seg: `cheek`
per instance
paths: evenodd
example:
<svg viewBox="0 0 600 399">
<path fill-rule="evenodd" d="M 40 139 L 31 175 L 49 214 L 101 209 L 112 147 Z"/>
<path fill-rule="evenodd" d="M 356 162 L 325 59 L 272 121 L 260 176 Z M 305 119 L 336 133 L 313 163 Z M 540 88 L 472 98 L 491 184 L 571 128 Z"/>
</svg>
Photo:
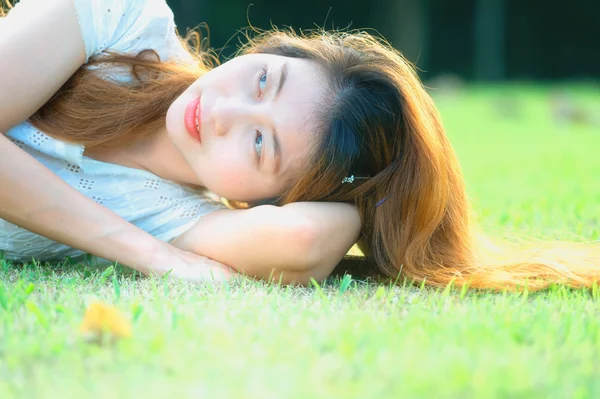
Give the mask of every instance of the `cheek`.
<svg viewBox="0 0 600 399">
<path fill-rule="evenodd" d="M 241 151 L 216 151 L 213 149 L 209 162 L 206 168 L 207 174 L 203 180 L 208 189 L 226 197 L 229 196 L 247 195 L 251 187 L 251 180 L 255 177 L 256 172 L 252 170 L 253 166 L 249 160 L 247 154 L 242 154 Z"/>
<path fill-rule="evenodd" d="M 220 67 L 211 71 L 202 77 L 201 87 L 203 91 L 210 91 L 218 93 L 221 95 L 230 95 L 232 91 L 236 87 L 236 83 L 241 79 L 243 79 L 238 72 L 228 70 L 232 68 Z"/>
</svg>

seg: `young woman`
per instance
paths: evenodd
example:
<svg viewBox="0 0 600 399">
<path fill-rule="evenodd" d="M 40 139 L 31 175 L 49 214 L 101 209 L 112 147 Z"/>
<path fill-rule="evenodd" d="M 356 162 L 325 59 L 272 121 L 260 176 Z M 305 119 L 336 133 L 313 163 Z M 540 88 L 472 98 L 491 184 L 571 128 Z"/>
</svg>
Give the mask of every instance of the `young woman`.
<svg viewBox="0 0 600 399">
<path fill-rule="evenodd" d="M 490 257 L 477 242 L 460 168 L 435 108 L 410 65 L 399 53 L 367 34 L 325 33 L 303 36 L 282 32 L 267 32 L 250 41 L 233 60 L 213 68 L 208 53 L 196 52 L 177 36 L 171 11 L 163 0 L 44 0 L 23 0 L 0 21 L 0 89 L 3 105 L 0 111 L 0 172 L 4 187 L 0 195 L 0 245 L 9 259 L 55 259 L 87 252 L 150 273 L 165 273 L 188 279 L 227 278 L 238 272 L 254 277 L 293 283 L 326 278 L 356 240 L 367 257 L 359 266 L 362 274 L 396 279 L 402 277 L 434 285 L 465 284 L 482 288 L 511 288 L 524 284 L 536 289 L 558 281 L 587 287 L 600 277 L 596 247 L 583 247 L 588 252 L 569 264 L 541 257 L 509 260 L 506 252 Z M 211 198 L 211 192 L 236 204 L 243 202 L 251 206 L 230 209 Z"/>
</svg>

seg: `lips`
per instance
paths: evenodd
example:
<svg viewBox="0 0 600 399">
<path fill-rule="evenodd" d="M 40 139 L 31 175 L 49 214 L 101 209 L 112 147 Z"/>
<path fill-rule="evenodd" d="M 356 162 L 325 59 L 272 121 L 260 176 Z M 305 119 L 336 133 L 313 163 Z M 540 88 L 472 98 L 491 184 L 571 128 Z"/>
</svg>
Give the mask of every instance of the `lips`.
<svg viewBox="0 0 600 399">
<path fill-rule="evenodd" d="M 201 136 L 200 123 L 201 119 L 200 108 L 200 96 L 192 101 L 187 105 L 184 118 L 185 124 L 186 129 L 192 138 L 200 142 L 201 142 Z"/>
</svg>

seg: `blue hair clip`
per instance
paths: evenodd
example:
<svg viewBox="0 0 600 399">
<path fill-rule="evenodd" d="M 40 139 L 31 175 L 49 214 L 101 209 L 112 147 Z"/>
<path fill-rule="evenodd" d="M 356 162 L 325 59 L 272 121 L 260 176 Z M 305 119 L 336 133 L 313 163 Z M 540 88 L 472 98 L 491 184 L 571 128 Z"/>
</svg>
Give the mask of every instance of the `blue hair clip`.
<svg viewBox="0 0 600 399">
<path fill-rule="evenodd" d="M 376 208 L 383 204 L 385 201 L 391 197 L 391 194 L 388 194 L 388 195 L 378 202 L 375 206 Z"/>
</svg>

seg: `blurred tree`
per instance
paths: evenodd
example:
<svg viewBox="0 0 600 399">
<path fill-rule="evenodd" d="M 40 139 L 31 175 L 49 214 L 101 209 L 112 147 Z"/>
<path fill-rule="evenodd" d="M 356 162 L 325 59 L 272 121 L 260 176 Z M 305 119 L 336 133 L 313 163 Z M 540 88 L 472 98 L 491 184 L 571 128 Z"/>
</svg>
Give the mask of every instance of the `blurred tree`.
<svg viewBox="0 0 600 399">
<path fill-rule="evenodd" d="M 430 27 L 429 14 L 430 0 L 381 0 L 371 2 L 369 8 L 369 26 L 376 28 L 393 46 L 401 51 L 406 58 L 415 64 L 422 70 L 427 70 L 429 58 Z"/>
<path fill-rule="evenodd" d="M 237 31 L 248 24 L 246 17 L 248 6 L 251 1 L 229 0 L 219 2 L 208 0 L 167 0 L 167 2 L 174 12 L 176 21 L 180 34 L 185 35 L 187 29 L 192 29 L 203 23 L 207 25 L 209 31 L 201 30 L 203 38 L 209 37 L 211 46 L 220 52 L 226 46 L 228 46 L 224 53 L 225 56 L 229 56 L 234 52 L 236 43 L 229 43 Z M 254 3 L 261 3 L 261 0 L 255 0 Z"/>
<path fill-rule="evenodd" d="M 177 0 L 169 0 L 168 3 L 173 10 L 176 16 L 176 21 L 179 28 L 180 26 L 180 33 L 185 34 L 187 28 L 191 28 L 202 22 L 204 17 L 211 14 L 211 2 L 209 1 L 199 1 Z"/>
<path fill-rule="evenodd" d="M 477 0 L 474 9 L 474 75 L 477 80 L 491 81 L 504 79 L 505 75 L 505 40 L 506 8 L 507 10 L 506 0 Z"/>
<path fill-rule="evenodd" d="M 462 78 L 483 80 L 528 79 L 600 78 L 600 47 L 598 40 L 600 29 L 600 0 L 571 0 L 567 3 L 561 0 L 381 0 L 362 1 L 342 0 L 304 0 L 300 2 L 288 0 L 166 0 L 173 9 L 181 33 L 205 21 L 210 28 L 212 46 L 223 50 L 222 54 L 227 57 L 233 53 L 238 43 L 235 32 L 250 24 L 267 30 L 273 24 L 280 27 L 291 26 L 297 30 L 317 27 L 362 29 L 367 28 L 379 32 L 421 70 L 422 78 L 428 79 L 441 74 L 448 74 Z"/>
</svg>

